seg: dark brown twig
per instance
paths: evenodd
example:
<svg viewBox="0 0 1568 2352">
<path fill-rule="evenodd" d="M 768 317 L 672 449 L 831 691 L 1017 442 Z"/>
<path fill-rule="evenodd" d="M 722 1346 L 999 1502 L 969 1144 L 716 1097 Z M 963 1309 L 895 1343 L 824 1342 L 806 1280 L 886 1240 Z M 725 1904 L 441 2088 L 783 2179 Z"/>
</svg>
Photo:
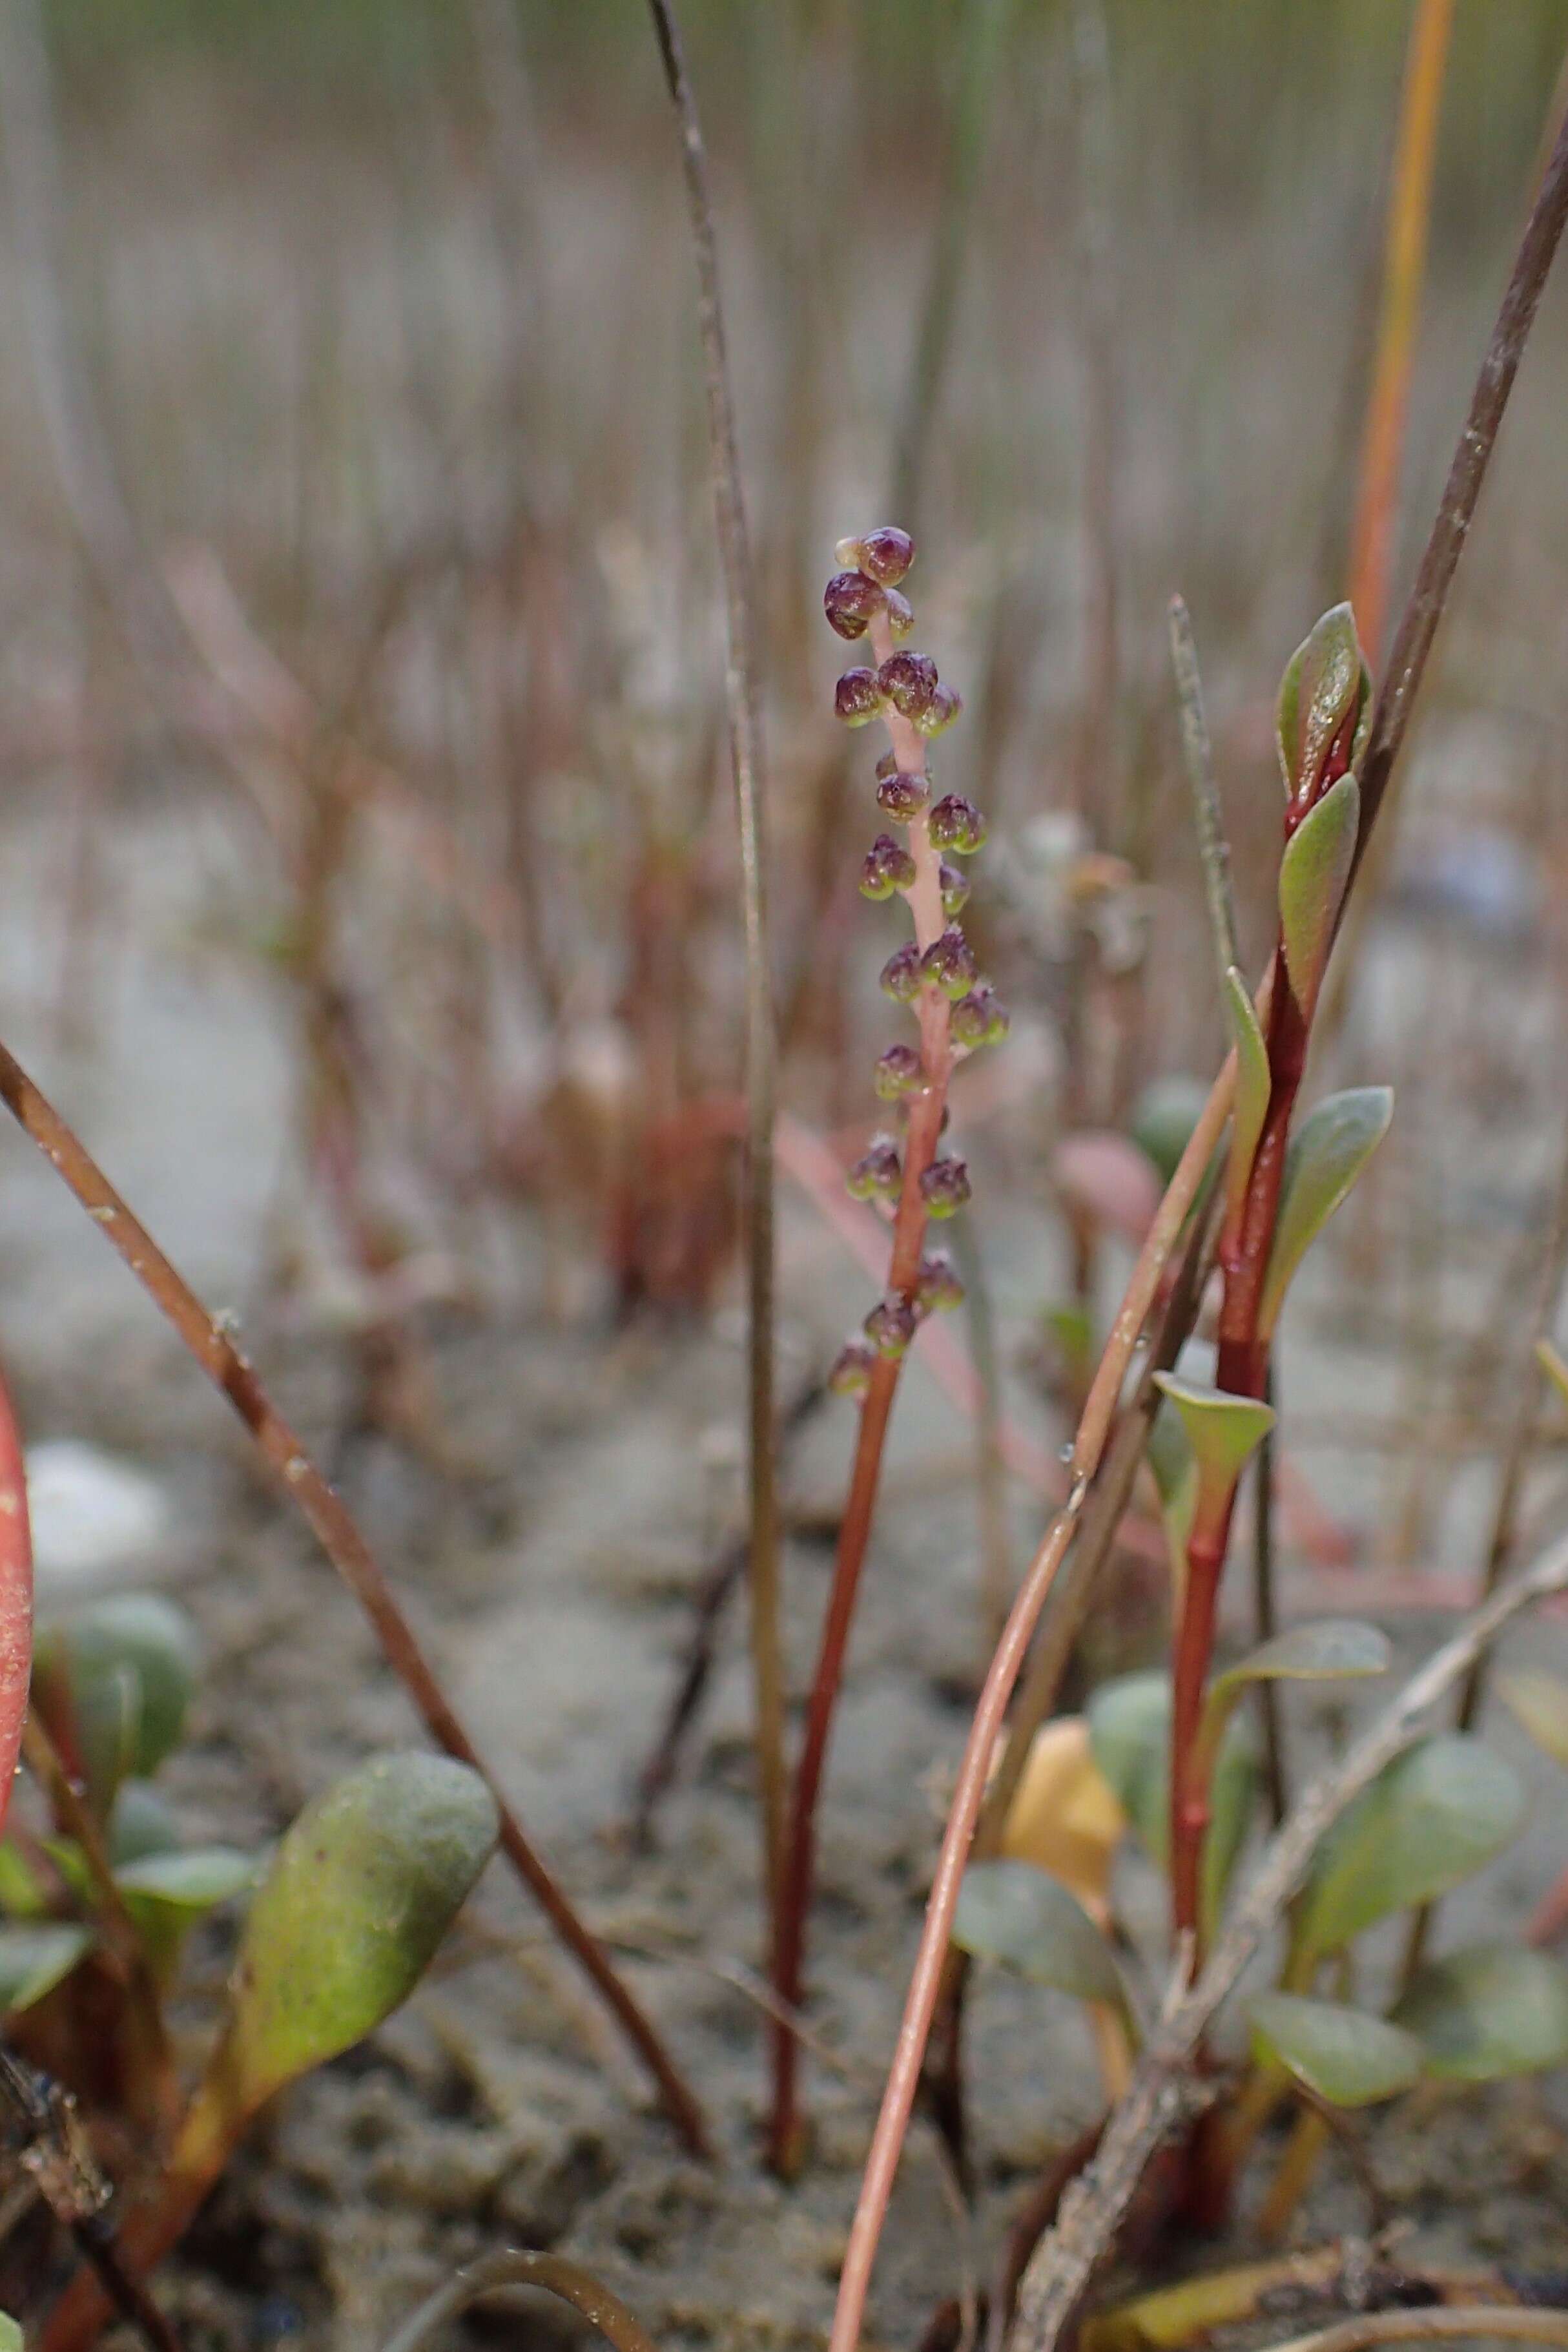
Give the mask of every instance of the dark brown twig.
<svg viewBox="0 0 1568 2352">
<path fill-rule="evenodd" d="M 438 1746 L 485 1777 L 500 1810 L 502 1850 L 571 1955 L 608 2006 L 653 2081 L 676 2127 L 693 2152 L 707 2152 L 702 2110 L 643 2011 L 529 1841 L 519 1821 L 451 1706 L 353 1517 L 320 1473 L 220 1320 L 207 1311 L 119 1195 L 75 1134 L 4 1045 L 0 1044 L 0 1097 L 110 1243 L 207 1376 L 231 1405 L 370 1621 L 386 1656 Z"/>
<path fill-rule="evenodd" d="M 152 2352 L 182 2352 L 180 2338 L 143 2284 L 124 2266 L 108 2210 L 112 2191 L 97 2168 L 77 2123 L 74 2104 L 68 2094 L 0 2048 L 0 2101 L 9 2112 L 14 2130 L 1 2133 L 56 2219 L 68 2232 L 120 2316 L 136 2327 Z"/>
<path fill-rule="evenodd" d="M 696 275 L 713 496 L 727 625 L 727 698 L 740 850 L 746 957 L 746 1085 L 747 1113 L 745 1192 L 749 1322 L 749 1570 L 757 1749 L 768 1916 L 775 1937 L 782 1881 L 787 1795 L 784 1748 L 785 1688 L 779 1623 L 779 1580 L 774 1386 L 775 1265 L 773 1157 L 776 1050 L 766 886 L 765 780 L 748 543 L 705 146 L 672 0 L 649 0 L 659 51 L 679 129 Z"/>
</svg>

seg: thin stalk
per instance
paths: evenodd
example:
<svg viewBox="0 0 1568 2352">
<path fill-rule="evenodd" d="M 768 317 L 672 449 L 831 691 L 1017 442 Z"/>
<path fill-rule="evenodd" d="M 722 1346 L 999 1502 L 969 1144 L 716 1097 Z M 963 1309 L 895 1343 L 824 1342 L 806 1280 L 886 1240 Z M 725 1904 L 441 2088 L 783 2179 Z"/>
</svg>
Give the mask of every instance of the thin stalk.
<svg viewBox="0 0 1568 2352">
<path fill-rule="evenodd" d="M 1426 264 L 1439 117 L 1453 14 L 1453 0 L 1416 0 L 1411 24 L 1387 222 L 1383 294 L 1372 386 L 1366 415 L 1350 561 L 1350 599 L 1370 664 L 1376 667 L 1385 628 L 1398 492 Z"/>
<path fill-rule="evenodd" d="M 779 1622 L 779 1548 L 774 1383 L 775 1265 L 773 1141 L 776 1087 L 776 1048 L 768 914 L 765 770 L 753 614 L 752 573 L 706 152 L 672 0 L 649 0 L 660 55 L 679 131 L 695 268 L 712 488 L 727 628 L 727 701 L 741 866 L 746 965 L 745 1077 L 747 1119 L 744 1204 L 748 1290 L 749 1581 L 756 1744 L 770 1940 L 777 1947 L 783 1885 L 787 1783 L 784 1752 L 785 1685 Z"/>
<path fill-rule="evenodd" d="M 1121 689 L 1118 624 L 1118 383 L 1113 272 L 1113 121 L 1108 32 L 1103 0 L 1075 0 L 1071 41 L 1078 152 L 1077 284 L 1083 363 L 1082 529 L 1087 673 L 1077 761 L 1077 810 L 1101 843 L 1114 843 L 1125 855 L 1133 831 L 1117 786 L 1116 719 Z"/>
<path fill-rule="evenodd" d="M 1272 1639 L 1278 1629 L 1275 1584 L 1274 1509 L 1276 1496 L 1274 1429 L 1268 1429 L 1257 1450 L 1254 1473 L 1253 1565 L 1254 1633 L 1259 1646 Z M 1265 1676 L 1255 1685 L 1263 1736 L 1265 1788 L 1272 1827 L 1281 1827 L 1288 1810 L 1289 1790 L 1280 1694 L 1274 1679 Z M 1266 1400 L 1278 1410 L 1278 1370 L 1271 1360 L 1266 1385 Z"/>
<path fill-rule="evenodd" d="M 912 1978 L 845 2254 L 829 2352 L 855 2352 L 878 2242 L 919 2082 L 938 2000 L 958 1894 L 1006 1710 L 1038 1622 L 1087 1505 L 1092 1482 L 1106 1446 L 1124 1377 L 1163 1276 L 1228 1115 L 1235 1065 L 1228 1059 L 1179 1161 L 1134 1269 L 1078 1430 L 1070 1470 L 1073 1484 L 1023 1580 L 977 1704 L 943 1837 Z"/>
<path fill-rule="evenodd" d="M 1462 549 L 1467 540 L 1518 367 L 1568 214 L 1568 124 L 1565 119 L 1515 260 L 1417 578 L 1395 641 L 1387 678 L 1375 707 L 1368 752 L 1361 768 L 1362 815 L 1358 851 L 1371 836 L 1408 725 Z M 937 1989 L 927 1978 L 929 1946 L 936 1944 L 937 1974 L 950 1932 L 959 1878 L 978 1809 L 962 1782 L 950 1806 L 942 1854 L 956 1853 L 942 1904 L 934 1889 L 841 2279 L 830 2352 L 856 2352 L 876 2248 L 924 2058 Z M 1206 1164 L 1225 1126 L 1235 1086 L 1234 1055 L 1227 1056 L 1137 1261 L 1084 1409 L 1072 1454 L 1072 1475 L 1089 1480 L 1099 1467 L 1130 1358 Z M 1064 2297 L 1052 2289 L 1044 2328 L 1032 2325 L 1023 2352 L 1045 2352 L 1075 2306 L 1089 2270 L 1078 2271 L 1075 2257 Z M 1004 1634 L 970 1734 L 972 1747 L 985 1726 L 981 1712 L 1001 1661 L 998 1721 L 1023 1658 L 1009 1653 Z M 1090 2269 L 1120 2217 L 1119 2187 L 1101 2205 L 1114 2208 L 1089 2253 Z M 1155 2145 L 1169 2114 L 1162 2101 L 1147 2147 Z M 1127 2137 L 1141 2139 L 1146 2126 L 1141 2116 Z M 1307 1809 L 1304 1799 L 1291 1818 L 1301 1822 Z M 1032 1582 L 1027 1579 L 1015 1618 Z"/>
<path fill-rule="evenodd" d="M 507 2251 L 483 2258 L 459 2271 L 418 2308 L 387 2343 L 382 2352 L 421 2352 L 433 2336 L 478 2299 L 506 2287 L 535 2287 L 554 2295 L 585 2316 L 618 2352 L 657 2352 L 651 2336 L 627 2307 L 581 2265 L 558 2253 Z"/>
<path fill-rule="evenodd" d="M 1366 2347 L 1384 2344 L 1496 2338 L 1568 2346 L 1568 2310 L 1515 2308 L 1490 2305 L 1367 2313 L 1309 2335 L 1270 2347 L 1270 2352 L 1366 2352 Z"/>
<path fill-rule="evenodd" d="M 1220 981 L 1239 963 L 1229 859 L 1205 709 L 1195 640 L 1188 609 L 1179 593 L 1171 597 L 1167 614 L 1172 667 L 1177 692 L 1184 757 L 1191 793 L 1210 929 Z"/>
<path fill-rule="evenodd" d="M 881 1472 L 902 1358 L 879 1355 L 862 1400 L 850 1489 L 839 1533 L 832 1580 L 792 1793 L 775 1956 L 774 1990 L 789 2010 L 802 2006 L 805 1947 L 814 1877 L 816 1811 L 841 1682 L 851 1625 L 874 1515 Z M 952 1064 L 949 1002 L 935 984 L 926 982 L 916 1000 L 925 1089 L 912 1098 L 904 1138 L 902 1175 L 886 1289 L 906 1304 L 915 1300 L 928 1216 L 921 1181 L 937 1153 Z M 800 2161 L 801 2128 L 797 2107 L 798 2044 L 794 2034 L 780 2027 L 775 2032 L 769 2159 L 776 2170 L 789 2177 Z M 939 855 L 930 841 L 928 817 L 923 813 L 909 820 L 906 835 L 916 875 L 907 895 L 917 948 L 925 951 L 944 930 Z M 926 742 L 909 722 L 890 709 L 885 719 L 900 772 L 915 777 L 926 774 Z M 873 656 L 879 666 L 892 656 L 894 642 L 885 611 L 870 623 Z"/>
<path fill-rule="evenodd" d="M 279 1412 L 221 1319 L 206 1309 L 133 1214 L 72 1130 L 7 1050 L 0 1044 L 0 1097 L 120 1255 L 214 1387 L 225 1395 L 371 1624 L 388 1660 L 438 1746 L 481 1774 L 496 1797 L 501 1822 L 500 1843 L 515 1872 L 546 1913 L 559 1939 L 609 2008 L 658 2090 L 674 2124 L 693 2153 L 707 2153 L 706 2133 L 700 2106 L 646 2016 L 535 1848 L 446 1696 L 352 1515 L 310 1459 L 299 1437 Z"/>
<path fill-rule="evenodd" d="M 960 1217 L 954 1231 L 954 1261 L 964 1289 L 971 1353 L 977 1387 L 977 1402 L 974 1419 L 975 1477 L 978 1529 L 980 1607 L 988 1657 L 1005 1622 L 1010 1596 L 1011 1568 L 1000 1368 L 992 1295 L 983 1256 L 968 1220 Z"/>
<path fill-rule="evenodd" d="M 0 1370 L 0 1830 L 4 1829 L 9 1808 L 28 1704 L 32 1659 L 33 1548 L 23 1440 L 6 1380 Z"/>
</svg>

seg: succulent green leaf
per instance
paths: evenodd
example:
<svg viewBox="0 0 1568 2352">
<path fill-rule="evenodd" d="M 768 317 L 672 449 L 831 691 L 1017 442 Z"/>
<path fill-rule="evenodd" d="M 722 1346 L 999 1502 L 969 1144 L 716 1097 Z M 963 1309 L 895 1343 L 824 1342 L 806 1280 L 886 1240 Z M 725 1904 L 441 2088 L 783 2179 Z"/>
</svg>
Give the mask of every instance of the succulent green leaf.
<svg viewBox="0 0 1568 2352">
<path fill-rule="evenodd" d="M 1224 991 L 1227 1019 L 1237 1058 L 1237 1082 L 1227 1176 L 1228 1204 L 1234 1213 L 1242 1201 L 1267 1114 L 1272 1087 L 1267 1048 L 1252 997 L 1239 969 L 1233 965 L 1225 973 Z"/>
<path fill-rule="evenodd" d="M 1173 1578 L 1173 1589 L 1179 1589 L 1197 1498 L 1197 1465 L 1181 1416 L 1170 1401 L 1163 1398 L 1151 1423 L 1146 1453 L 1156 1491 Z"/>
<path fill-rule="evenodd" d="M 1396 1758 L 1332 1829 L 1319 1849 L 1299 1909 L 1296 1934 L 1297 1952 L 1315 1956 L 1342 1949 L 1377 1921 L 1402 1909 L 1430 1901 L 1479 1869 L 1513 1840 L 1522 1819 L 1524 1796 L 1514 1772 L 1483 1741 L 1469 1734 L 1448 1734 L 1430 1738 Z"/>
<path fill-rule="evenodd" d="M 222 2103 L 231 2116 L 248 2116 L 284 2084 L 353 2045 L 396 2009 L 413 1989 L 488 1858 L 499 1831 L 496 1802 L 480 1776 L 448 1758 L 400 1752 L 372 1759 L 310 1802 L 287 1832 L 248 1913 L 230 1992 L 230 2014 L 208 2078 L 220 2084 Z"/>
<path fill-rule="evenodd" d="M 146 1855 L 115 1872 L 115 1880 L 135 1914 L 140 1909 L 166 1908 L 194 1912 L 204 1911 L 239 1894 L 256 1878 L 257 1856 L 235 1849 L 215 1846 Z"/>
<path fill-rule="evenodd" d="M 1520 1670 L 1497 1678 L 1496 1688 L 1523 1728 L 1550 1758 L 1568 1769 L 1568 1684 L 1558 1677 L 1537 1670 Z"/>
<path fill-rule="evenodd" d="M 1343 603 L 1325 612 L 1291 659 L 1282 679 L 1277 713 L 1277 737 L 1286 796 L 1297 797 L 1321 777 L 1333 744 L 1353 712 L 1357 716 L 1349 765 L 1358 765 L 1369 719 L 1370 678 L 1361 650 L 1351 606 Z"/>
<path fill-rule="evenodd" d="M 1067 1887 L 1048 1873 L 1020 1859 L 975 1862 L 965 1874 L 955 1916 L 953 1941 L 976 1957 L 991 1960 L 1033 1981 L 1085 2000 L 1124 2007 L 1124 1993 L 1118 1969 L 1106 1938 Z"/>
<path fill-rule="evenodd" d="M 1393 1108 L 1393 1094 L 1387 1087 L 1351 1089 L 1324 1098 L 1302 1122 L 1287 1150 L 1278 1220 L 1260 1302 L 1259 1327 L 1261 1339 L 1271 1337 L 1287 1290 L 1306 1251 L 1348 1193 L 1389 1128 Z"/>
<path fill-rule="evenodd" d="M 149 1777 L 181 1740 L 197 1675 L 198 1658 L 193 1627 L 184 1612 L 161 1594 L 126 1594 L 98 1601 L 69 1621 L 40 1635 L 34 1682 L 46 1720 L 58 1722 L 63 1710 L 74 1723 L 92 1802 L 101 1816 L 107 1814 L 121 1780 L 129 1774 Z"/>
<path fill-rule="evenodd" d="M 1208 1692 L 1200 1738 L 1205 1748 L 1215 1753 L 1225 1725 L 1249 1685 L 1261 1681 L 1350 1679 L 1379 1675 L 1386 1671 L 1392 1653 L 1387 1640 L 1377 1629 L 1360 1621 L 1328 1621 L 1292 1628 L 1270 1640 L 1216 1679 Z"/>
<path fill-rule="evenodd" d="M 1334 928 L 1351 873 L 1360 821 L 1360 787 L 1354 773 L 1342 776 L 1304 816 L 1286 845 L 1279 872 L 1278 893 L 1283 950 L 1290 985 L 1305 1019 L 1311 1020 L 1333 942 Z"/>
<path fill-rule="evenodd" d="M 116 1881 L 160 1983 L 172 1979 L 185 1940 L 201 1916 L 243 1892 L 256 1881 L 259 1866 L 259 1857 L 223 1846 L 146 1855 L 115 1873 Z"/>
<path fill-rule="evenodd" d="M 0 2012 L 14 2014 L 33 2006 L 65 1979 L 86 1954 L 93 1941 L 89 1929 L 78 1924 L 39 1923 L 0 1926 Z"/>
<path fill-rule="evenodd" d="M 1424 2049 L 1414 2034 L 1369 2013 L 1343 2004 L 1282 1993 L 1261 1996 L 1252 2006 L 1249 2019 L 1254 2053 L 1264 2063 L 1276 2062 L 1317 2096 L 1338 2107 L 1359 2107 L 1387 2099 L 1411 2087 L 1422 2074 Z"/>
<path fill-rule="evenodd" d="M 1393 2013 L 1397 2023 L 1421 2041 L 1429 2072 L 1446 2079 L 1477 2082 L 1543 2071 L 1568 2062 L 1568 1968 L 1553 1956 L 1519 1945 L 1498 1943 L 1466 1948 L 1420 1969 Z"/>
<path fill-rule="evenodd" d="M 1140 1093 L 1130 1116 L 1129 1133 L 1155 1168 L 1163 1185 L 1169 1183 L 1209 1094 L 1207 1083 L 1187 1075 L 1177 1074 L 1153 1081 Z"/>
<path fill-rule="evenodd" d="M 1099 1687 L 1086 1708 L 1092 1752 L 1141 1843 L 1163 1869 L 1168 1861 L 1171 1685 L 1166 1674 L 1155 1672 L 1123 1677 Z M 1259 1754 L 1251 1726 L 1237 1717 L 1227 1726 L 1211 1780 L 1211 1823 L 1204 1852 L 1204 1903 L 1209 1922 L 1216 1916 L 1252 1818 L 1260 1786 Z"/>
<path fill-rule="evenodd" d="M 172 1853 L 180 1846 L 179 1824 L 172 1807 L 151 1783 L 134 1779 L 127 1780 L 118 1792 L 107 1828 L 107 1852 L 111 1865 L 117 1869 L 152 1855 Z"/>
<path fill-rule="evenodd" d="M 1267 1403 L 1186 1381 L 1172 1372 L 1156 1372 L 1155 1381 L 1180 1415 L 1197 1464 L 1200 1488 L 1226 1494 L 1233 1487 L 1254 1450 L 1274 1423 L 1274 1411 Z"/>
</svg>

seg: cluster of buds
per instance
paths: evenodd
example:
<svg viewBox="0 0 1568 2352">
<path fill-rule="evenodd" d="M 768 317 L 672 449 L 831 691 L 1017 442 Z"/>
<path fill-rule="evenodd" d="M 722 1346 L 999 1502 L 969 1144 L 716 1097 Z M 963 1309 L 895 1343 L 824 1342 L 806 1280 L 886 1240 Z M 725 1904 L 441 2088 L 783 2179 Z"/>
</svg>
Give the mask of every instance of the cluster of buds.
<svg viewBox="0 0 1568 2352">
<path fill-rule="evenodd" d="M 956 860 L 973 856 L 986 842 L 986 821 L 970 802 L 956 793 L 935 797 L 926 746 L 958 717 L 961 698 L 941 680 L 935 661 L 906 647 L 915 616 L 902 586 L 915 557 L 905 532 L 887 525 L 838 545 L 837 570 L 823 593 L 826 618 L 838 635 L 852 644 L 865 640 L 874 661 L 846 670 L 835 689 L 836 714 L 851 728 L 882 720 L 891 745 L 876 765 L 876 805 L 894 829 L 878 833 L 862 862 L 859 887 L 873 902 L 904 898 L 912 911 L 915 936 L 890 955 L 880 974 L 883 992 L 915 1013 L 921 1044 L 894 1043 L 877 1059 L 873 1083 L 878 1097 L 895 1110 L 903 1135 L 878 1134 L 848 1175 L 852 1197 L 882 1204 L 895 1222 L 890 1286 L 834 1364 L 830 1383 L 843 1394 L 863 1393 L 878 1361 L 903 1355 L 925 1313 L 961 1303 L 963 1289 L 946 1255 L 920 1254 L 926 1220 L 955 1214 L 971 1197 L 966 1163 L 936 1148 L 946 1123 L 946 1089 L 954 1062 L 1005 1036 L 1009 1015 L 985 979 L 958 920 L 969 895 L 969 881 Z"/>
</svg>

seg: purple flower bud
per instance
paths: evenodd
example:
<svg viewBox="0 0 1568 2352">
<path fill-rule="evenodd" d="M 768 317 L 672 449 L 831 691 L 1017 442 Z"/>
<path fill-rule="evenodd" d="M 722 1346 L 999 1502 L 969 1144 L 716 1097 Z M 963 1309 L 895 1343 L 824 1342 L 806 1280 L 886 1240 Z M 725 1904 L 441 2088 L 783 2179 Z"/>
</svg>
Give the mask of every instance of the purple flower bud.
<svg viewBox="0 0 1568 2352">
<path fill-rule="evenodd" d="M 988 984 L 982 984 L 955 1004 L 951 1017 L 951 1036 L 955 1045 L 969 1050 L 1001 1042 L 1010 1026 L 1008 1012 Z"/>
<path fill-rule="evenodd" d="M 896 771 L 882 779 L 878 785 L 877 801 L 883 812 L 900 821 L 906 822 L 924 812 L 930 800 L 930 784 L 928 777 L 923 773 Z"/>
<path fill-rule="evenodd" d="M 902 1168 L 897 1145 L 891 1136 L 882 1134 L 873 1138 L 866 1151 L 848 1172 L 845 1184 L 852 1199 L 896 1198 L 902 1185 Z"/>
<path fill-rule="evenodd" d="M 882 706 L 882 697 L 876 672 L 864 667 L 846 671 L 838 680 L 835 694 L 836 715 L 850 727 L 862 727 L 879 716 Z"/>
<path fill-rule="evenodd" d="M 904 1354 L 915 1335 L 917 1320 L 914 1308 L 901 1298 L 889 1297 L 884 1298 L 865 1317 L 862 1328 L 877 1353 L 885 1358 L 896 1360 Z"/>
<path fill-rule="evenodd" d="M 943 859 L 939 868 L 939 881 L 942 905 L 945 915 L 950 919 L 956 918 L 967 903 L 971 892 L 970 882 L 960 869 Z"/>
<path fill-rule="evenodd" d="M 923 977 L 935 982 L 952 1000 L 962 998 L 975 986 L 978 974 L 977 960 L 960 929 L 949 927 L 926 950 L 920 961 Z"/>
<path fill-rule="evenodd" d="M 930 841 L 940 852 L 964 856 L 974 855 L 985 843 L 988 831 L 986 821 L 973 803 L 958 794 L 946 795 L 933 805 L 929 816 Z"/>
<path fill-rule="evenodd" d="M 929 1214 L 935 1219 L 951 1216 L 967 1204 L 971 1197 L 971 1186 L 966 1163 L 956 1156 L 935 1159 L 920 1177 L 920 1188 Z"/>
<path fill-rule="evenodd" d="M 950 1257 L 944 1252 L 936 1252 L 921 1259 L 915 1286 L 915 1304 L 924 1312 L 952 1310 L 962 1305 L 966 1293 Z"/>
<path fill-rule="evenodd" d="M 897 587 L 911 567 L 915 557 L 914 542 L 907 533 L 894 526 L 881 526 L 865 534 L 860 543 L 860 560 L 869 574 L 884 587 Z"/>
<path fill-rule="evenodd" d="M 875 777 L 879 782 L 897 772 L 899 764 L 896 753 L 890 750 L 882 754 L 877 761 L 874 772 Z"/>
<path fill-rule="evenodd" d="M 901 650 L 882 664 L 876 675 L 880 692 L 902 717 L 918 726 L 941 691 L 936 667 L 930 657 Z"/>
<path fill-rule="evenodd" d="M 900 1044 L 890 1047 L 879 1058 L 874 1072 L 874 1089 L 880 1099 L 894 1101 L 924 1090 L 926 1076 L 919 1054 L 909 1045 Z"/>
<path fill-rule="evenodd" d="M 852 1339 L 841 1348 L 828 1374 L 828 1387 L 833 1393 L 852 1397 L 863 1395 L 869 1387 L 876 1359 L 873 1349 L 862 1339 Z"/>
<path fill-rule="evenodd" d="M 852 641 L 863 636 L 873 616 L 882 608 L 885 601 L 884 593 L 876 582 L 856 569 L 838 572 L 826 584 L 823 600 L 825 615 L 831 626 L 842 638 Z"/>
<path fill-rule="evenodd" d="M 885 593 L 885 609 L 891 634 L 895 643 L 902 643 L 912 632 L 915 620 L 914 610 L 908 600 L 895 589 L 889 588 Z"/>
<path fill-rule="evenodd" d="M 922 956 L 916 945 L 911 940 L 899 949 L 885 963 L 880 975 L 880 984 L 883 992 L 898 1003 L 910 1003 L 918 995 L 924 978 Z"/>
<path fill-rule="evenodd" d="M 915 882 L 916 870 L 914 858 L 908 849 L 890 835 L 883 834 L 876 836 L 862 863 L 859 886 L 862 895 L 874 901 L 885 900 L 900 890 L 909 889 Z"/>
<path fill-rule="evenodd" d="M 905 714 L 922 735 L 929 739 L 941 734 L 956 719 L 962 709 L 962 698 L 956 690 L 939 683 L 929 698 L 919 710 Z"/>
</svg>

